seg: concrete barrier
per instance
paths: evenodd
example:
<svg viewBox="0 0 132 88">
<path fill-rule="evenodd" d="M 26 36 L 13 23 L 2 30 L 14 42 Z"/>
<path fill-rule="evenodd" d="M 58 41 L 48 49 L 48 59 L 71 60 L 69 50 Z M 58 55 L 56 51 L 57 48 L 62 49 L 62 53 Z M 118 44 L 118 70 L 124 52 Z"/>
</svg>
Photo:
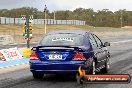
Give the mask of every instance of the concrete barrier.
<svg viewBox="0 0 132 88">
<path fill-rule="evenodd" d="M 24 64 L 29 62 L 29 58 L 23 57 L 24 56 L 29 56 L 30 52 L 31 54 L 31 49 L 29 49 L 23 48 L 23 51 L 21 51 L 25 53 L 24 54 L 23 56 L 20 51 L 17 47 L 13 48 L 5 49 L 0 50 L 0 68 L 3 68 L 12 66 Z"/>
</svg>

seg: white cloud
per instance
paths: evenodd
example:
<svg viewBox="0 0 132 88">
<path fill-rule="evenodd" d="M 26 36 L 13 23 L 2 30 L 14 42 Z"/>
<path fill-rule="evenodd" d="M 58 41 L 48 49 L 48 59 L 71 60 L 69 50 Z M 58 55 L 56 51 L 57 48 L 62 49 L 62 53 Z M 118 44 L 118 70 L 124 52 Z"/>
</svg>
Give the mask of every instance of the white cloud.
<svg viewBox="0 0 132 88">
<path fill-rule="evenodd" d="M 12 8 L 19 7 L 28 6 L 37 8 L 42 11 L 43 11 L 45 3 L 46 5 L 47 3 L 47 6 L 50 11 L 59 10 L 75 10 L 73 9 L 81 7 L 84 8 L 93 8 L 95 10 L 109 9 L 113 11 L 121 9 L 125 9 L 130 10 L 132 11 L 132 6 L 131 8 L 132 2 L 132 0 L 11 0 L 13 1 L 7 0 L 0 0 L 0 8 Z"/>
<path fill-rule="evenodd" d="M 49 9 L 50 8 L 53 10 L 58 9 L 56 10 L 62 9 L 66 10 L 67 9 L 74 10 L 74 9 L 79 7 L 86 8 L 92 8 L 96 10 L 107 9 L 113 10 L 113 11 L 117 10 L 122 9 L 132 10 L 131 4 L 132 6 L 132 1 L 130 0 L 48 0 L 45 2 L 49 5 Z"/>
</svg>

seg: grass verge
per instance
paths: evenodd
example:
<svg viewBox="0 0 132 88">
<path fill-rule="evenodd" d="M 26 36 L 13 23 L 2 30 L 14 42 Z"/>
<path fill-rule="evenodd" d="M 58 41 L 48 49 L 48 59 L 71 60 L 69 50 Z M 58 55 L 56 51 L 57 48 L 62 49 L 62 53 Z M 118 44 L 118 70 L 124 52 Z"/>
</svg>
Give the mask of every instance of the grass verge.
<svg viewBox="0 0 132 88">
<path fill-rule="evenodd" d="M 120 36 L 128 35 L 132 35 L 132 29 L 130 28 L 124 28 L 126 29 L 121 28 L 117 28 L 103 27 L 94 27 L 96 28 L 87 25 L 83 26 L 79 25 L 47 25 L 47 32 L 59 30 L 63 30 L 67 29 L 72 30 L 81 30 L 90 31 L 94 33 L 99 36 L 103 37 Z M 18 43 L 22 42 L 26 42 L 25 38 L 24 40 L 22 35 L 23 33 L 23 25 L 0 25 L 0 34 L 3 35 L 12 35 L 14 39 L 14 42 Z M 37 41 L 39 41 L 42 37 L 44 34 L 44 30 L 45 26 L 43 25 L 33 25 L 33 37 L 32 42 Z"/>
</svg>

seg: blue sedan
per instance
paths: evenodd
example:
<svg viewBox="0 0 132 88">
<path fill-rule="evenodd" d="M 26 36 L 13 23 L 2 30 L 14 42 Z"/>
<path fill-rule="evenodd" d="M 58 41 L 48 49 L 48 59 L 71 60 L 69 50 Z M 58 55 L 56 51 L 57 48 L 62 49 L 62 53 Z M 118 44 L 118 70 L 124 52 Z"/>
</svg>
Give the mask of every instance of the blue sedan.
<svg viewBox="0 0 132 88">
<path fill-rule="evenodd" d="M 96 72 L 101 72 L 105 73 L 108 72 L 109 68 L 109 59 L 110 55 L 109 52 L 106 47 L 110 45 L 108 42 L 102 43 L 102 42 L 96 35 L 86 31 L 78 30 L 62 30 L 60 31 L 50 32 L 44 36 L 37 46 L 32 48 L 32 53 L 30 57 L 30 71 L 32 72 L 34 79 L 43 78 L 44 73 L 45 74 L 59 74 L 78 73 L 78 69 L 81 65 L 86 72 L 88 74 L 96 74 Z"/>
</svg>

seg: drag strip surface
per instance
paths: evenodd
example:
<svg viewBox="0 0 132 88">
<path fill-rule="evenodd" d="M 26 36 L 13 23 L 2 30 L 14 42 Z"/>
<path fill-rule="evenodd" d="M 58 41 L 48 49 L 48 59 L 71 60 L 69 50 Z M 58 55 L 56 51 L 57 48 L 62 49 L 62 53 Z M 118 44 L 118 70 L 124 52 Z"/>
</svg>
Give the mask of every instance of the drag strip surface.
<svg viewBox="0 0 132 88">
<path fill-rule="evenodd" d="M 81 85 L 77 84 L 74 76 L 55 75 L 48 75 L 43 78 L 45 79 L 39 80 L 34 80 L 30 71 L 28 65 L 26 66 L 20 70 L 14 70 L 11 72 L 5 72 L 7 73 L 2 72 L 2 69 L 0 69 L 0 87 L 3 88 L 132 88 L 132 82 L 128 84 L 87 84 Z M 126 43 L 116 44 L 109 47 L 108 46 L 109 51 L 110 49 L 111 55 L 110 61 L 111 65 L 110 69 L 109 74 L 118 74 L 122 73 L 122 74 L 126 73 L 131 75 L 132 77 L 132 42 L 128 42 Z"/>
</svg>

